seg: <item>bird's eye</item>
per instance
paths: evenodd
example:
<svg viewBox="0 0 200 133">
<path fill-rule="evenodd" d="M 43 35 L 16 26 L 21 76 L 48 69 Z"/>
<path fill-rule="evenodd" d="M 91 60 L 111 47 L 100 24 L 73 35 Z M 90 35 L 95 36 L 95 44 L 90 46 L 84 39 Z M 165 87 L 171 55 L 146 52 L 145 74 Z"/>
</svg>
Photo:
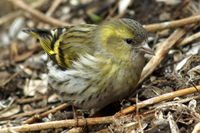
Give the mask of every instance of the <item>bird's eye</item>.
<svg viewBox="0 0 200 133">
<path fill-rule="evenodd" d="M 128 38 L 126 39 L 125 40 L 127 44 L 132 44 L 133 40 Z"/>
</svg>

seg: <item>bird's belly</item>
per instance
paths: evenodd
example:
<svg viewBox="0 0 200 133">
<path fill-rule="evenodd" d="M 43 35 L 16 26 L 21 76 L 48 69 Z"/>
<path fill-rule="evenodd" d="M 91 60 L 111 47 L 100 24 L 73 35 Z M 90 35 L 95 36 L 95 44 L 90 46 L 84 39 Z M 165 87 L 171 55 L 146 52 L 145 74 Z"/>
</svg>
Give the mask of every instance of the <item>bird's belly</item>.
<svg viewBox="0 0 200 133">
<path fill-rule="evenodd" d="M 83 71 L 71 70 L 69 69 L 64 71 L 56 68 L 57 67 L 51 67 L 51 69 L 49 69 L 49 83 L 53 89 L 59 96 L 60 99 L 64 102 L 66 102 L 78 107 L 83 108 L 101 108 L 115 101 L 120 100 L 124 98 L 126 98 L 131 95 L 131 93 L 133 90 L 139 79 L 140 75 L 141 72 L 137 73 L 136 73 L 135 69 L 125 70 L 127 69 L 120 69 L 110 75 L 109 74 L 103 75 L 99 73 L 90 73 Z"/>
</svg>

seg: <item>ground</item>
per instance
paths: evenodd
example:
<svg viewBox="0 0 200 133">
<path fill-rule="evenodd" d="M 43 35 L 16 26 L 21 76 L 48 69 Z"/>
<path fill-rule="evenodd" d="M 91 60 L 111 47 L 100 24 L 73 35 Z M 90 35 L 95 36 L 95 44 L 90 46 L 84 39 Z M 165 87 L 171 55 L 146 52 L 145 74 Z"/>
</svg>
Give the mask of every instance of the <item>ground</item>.
<svg viewBox="0 0 200 133">
<path fill-rule="evenodd" d="M 7 0 L 2 0 L 0 6 L 0 76 L 0 132 L 14 131 L 21 132 L 41 133 L 52 132 L 96 132 L 100 133 L 107 132 L 123 133 L 132 132 L 159 133 L 166 132 L 196 133 L 200 132 L 199 126 L 200 112 L 199 104 L 200 76 L 200 50 L 199 27 L 200 16 L 198 14 L 200 8 L 198 0 L 170 1 L 161 2 L 153 0 L 130 1 L 126 7 L 125 1 L 121 1 L 114 0 L 108 1 L 93 0 L 95 1 L 85 0 L 70 1 L 65 0 L 49 1 L 50 0 L 38 1 L 20 0 L 16 1 L 12 0 L 8 2 Z M 74 120 L 73 109 L 65 103 L 62 103 L 52 91 L 47 82 L 47 71 L 46 67 L 47 57 L 38 41 L 22 32 L 23 29 L 43 28 L 48 29 L 59 27 L 89 23 L 93 23 L 97 24 L 124 17 L 133 19 L 143 24 L 148 33 L 149 44 L 155 52 L 157 56 L 145 56 L 147 65 L 144 69 L 139 83 L 136 90 L 132 96 L 122 101 L 118 101 L 97 112 L 91 118 L 91 110 L 83 109 L 76 109 L 78 121 Z M 29 124 L 30 127 L 23 129 L 25 123 Z M 155 29 L 152 24 L 159 24 Z M 34 7 L 35 10 L 30 10 L 30 7 Z M 34 123 L 40 125 L 34 126 Z M 187 22 L 184 18 L 188 18 Z M 47 124 L 46 128 L 43 124 Z M 80 126 L 85 128 L 77 128 Z M 52 124 L 49 122 L 56 122 Z M 17 129 L 12 127 L 19 127 Z"/>
</svg>

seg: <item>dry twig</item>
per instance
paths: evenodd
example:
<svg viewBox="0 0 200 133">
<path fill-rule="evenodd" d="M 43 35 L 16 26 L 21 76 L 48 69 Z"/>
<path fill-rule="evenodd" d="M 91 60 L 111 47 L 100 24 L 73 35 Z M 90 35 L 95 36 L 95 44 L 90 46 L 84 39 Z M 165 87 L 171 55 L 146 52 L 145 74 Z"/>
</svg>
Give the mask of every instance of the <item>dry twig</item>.
<svg viewBox="0 0 200 133">
<path fill-rule="evenodd" d="M 48 96 L 39 96 L 41 97 L 28 98 L 23 99 L 19 99 L 18 98 L 17 103 L 22 104 L 29 103 L 41 100 L 46 98 Z"/>
<path fill-rule="evenodd" d="M 137 103 L 137 108 L 142 108 L 156 103 L 167 100 L 173 99 L 173 98 L 182 96 L 190 94 L 197 92 L 197 90 L 193 87 L 189 87 L 191 88 L 188 88 L 172 92 L 161 95 L 150 99 L 148 99 L 144 101 Z M 126 108 L 120 111 L 120 113 L 125 114 L 131 113 L 132 112 L 136 110 L 136 105 L 132 105 L 132 106 Z M 200 86 L 196 86 L 196 87 L 200 92 Z"/>
<path fill-rule="evenodd" d="M 66 127 L 70 127 L 74 126 L 74 125 L 76 121 L 74 120 L 61 120 L 63 121 L 48 122 L 44 123 L 32 124 L 31 125 L 27 124 L 22 126 L 13 127 L 0 129 L 0 132 L 3 133 L 10 133 L 10 131 L 21 132 L 26 132 L 42 130 L 46 129 L 57 128 Z M 94 125 L 103 124 L 107 124 L 112 123 L 112 117 L 110 116 L 106 117 L 92 118 L 87 118 L 85 119 L 88 125 Z M 78 119 L 77 124 L 79 126 L 84 126 L 85 123 L 83 119 Z"/>
<path fill-rule="evenodd" d="M 1 85 L 0 83 L 0 87 L 3 86 L 4 86 L 8 83 L 19 74 L 24 71 L 24 69 L 28 66 L 24 66 L 24 68 L 15 73 L 3 83 Z"/>
<path fill-rule="evenodd" d="M 16 0 L 18 1 L 14 0 L 10 0 L 11 3 L 16 6 L 22 9 L 23 10 L 27 11 L 28 12 L 42 21 L 46 23 L 48 23 L 55 26 L 60 27 L 67 26 L 71 26 L 71 24 L 64 22 L 58 20 L 51 17 L 48 17 L 41 12 L 37 10 L 36 10 L 25 3 L 21 0 Z"/>
<path fill-rule="evenodd" d="M 8 14 L 1 17 L 0 20 L 0 25 L 2 25 L 2 24 L 14 19 L 22 15 L 24 13 L 21 11 L 14 11 L 16 12 L 12 12 Z M 45 4 L 46 4 L 48 0 L 37 0 L 39 1 L 35 1 L 30 4 L 31 7 L 36 8 L 40 7 Z"/>
<path fill-rule="evenodd" d="M 199 38 L 200 38 L 200 32 L 199 32 L 197 33 L 196 33 L 184 39 L 180 42 L 175 45 L 176 47 L 180 47 L 189 43 Z"/>
<path fill-rule="evenodd" d="M 31 115 L 40 113 L 46 111 L 51 107 L 49 106 L 47 106 L 47 107 L 39 109 L 36 109 L 32 111 L 30 111 L 23 113 L 17 114 L 9 117 L 1 118 L 0 119 L 1 120 L 6 120 L 13 119 L 19 117 L 30 116 Z"/>
<path fill-rule="evenodd" d="M 48 114 L 58 112 L 56 111 L 61 110 L 71 105 L 66 103 L 64 104 L 63 104 L 53 109 L 43 113 L 39 115 L 38 113 L 37 118 L 35 116 L 30 118 L 27 120 L 26 119 L 26 123 L 30 124 L 33 123 L 39 119 L 40 119 L 48 115 Z"/>
<path fill-rule="evenodd" d="M 144 68 L 139 82 L 137 86 L 139 86 L 150 74 L 151 76 L 151 74 L 161 62 L 165 57 L 168 52 L 175 44 L 186 32 L 186 30 L 184 29 L 180 29 L 180 28 L 176 30 L 175 30 L 167 40 L 165 41 L 157 48 L 155 56 L 150 60 Z"/>
<path fill-rule="evenodd" d="M 56 9 L 60 4 L 62 1 L 63 0 L 55 0 L 52 4 L 48 11 L 47 11 L 45 15 L 48 17 L 50 17 Z M 38 26 L 38 28 L 44 28 L 44 29 L 49 27 L 45 24 L 44 23 L 40 23 Z"/>
<path fill-rule="evenodd" d="M 147 32 L 152 32 L 166 29 L 179 27 L 194 23 L 199 23 L 200 21 L 200 15 L 196 15 L 198 16 L 194 16 L 178 20 L 171 21 L 167 22 L 160 23 L 147 25 L 144 25 L 144 29 L 145 28 Z"/>
</svg>

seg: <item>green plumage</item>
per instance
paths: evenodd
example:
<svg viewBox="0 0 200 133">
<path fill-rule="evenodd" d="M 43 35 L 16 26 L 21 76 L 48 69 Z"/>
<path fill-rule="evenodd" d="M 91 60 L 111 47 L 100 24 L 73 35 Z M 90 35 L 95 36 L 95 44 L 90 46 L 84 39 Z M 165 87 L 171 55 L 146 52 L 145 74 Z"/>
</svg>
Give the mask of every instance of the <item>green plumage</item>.
<svg viewBox="0 0 200 133">
<path fill-rule="evenodd" d="M 139 80 L 144 64 L 144 53 L 154 54 L 147 44 L 147 35 L 145 30 L 142 25 L 135 21 L 130 19 L 119 19 L 105 23 L 99 26 L 90 24 L 86 24 L 77 26 L 60 28 L 52 30 L 44 30 L 40 29 L 32 30 L 25 30 L 25 32 L 39 39 L 42 46 L 51 59 L 47 64 L 49 72 L 49 84 L 59 96 L 59 98 L 63 101 L 82 108 L 101 108 L 112 102 L 128 97 L 134 90 L 134 88 Z M 58 66 L 65 68 L 61 70 Z"/>
</svg>

